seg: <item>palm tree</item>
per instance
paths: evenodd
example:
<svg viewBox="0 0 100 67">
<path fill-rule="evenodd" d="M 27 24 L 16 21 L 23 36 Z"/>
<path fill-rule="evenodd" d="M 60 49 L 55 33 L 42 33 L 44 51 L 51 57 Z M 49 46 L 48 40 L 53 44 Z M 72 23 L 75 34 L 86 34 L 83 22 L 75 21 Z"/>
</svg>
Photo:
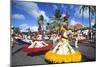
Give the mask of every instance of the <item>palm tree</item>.
<svg viewBox="0 0 100 67">
<path fill-rule="evenodd" d="M 82 12 L 82 20 L 83 22 L 84 12 L 84 11 L 88 9 L 89 13 L 89 27 L 91 30 L 91 17 L 95 15 L 96 9 L 96 7 L 94 6 L 87 5 L 83 5 L 82 7 L 81 5 L 80 12 L 81 14 Z"/>
<path fill-rule="evenodd" d="M 83 22 L 84 11 L 86 10 L 86 5 L 82 5 L 84 6 L 80 6 L 80 10 L 79 13 L 82 14 L 82 24 Z"/>
<path fill-rule="evenodd" d="M 68 21 L 69 15 L 66 10 L 66 15 L 64 17 L 64 22 L 68 23 L 67 24 L 68 27 L 69 25 Z"/>
<path fill-rule="evenodd" d="M 89 26 L 91 30 L 91 18 L 94 14 L 95 15 L 96 10 L 95 7 L 96 6 L 88 6 L 89 12 Z"/>
<path fill-rule="evenodd" d="M 61 12 L 58 8 L 57 10 L 56 8 L 55 13 L 54 15 L 56 20 L 60 20 L 61 16 Z"/>
</svg>

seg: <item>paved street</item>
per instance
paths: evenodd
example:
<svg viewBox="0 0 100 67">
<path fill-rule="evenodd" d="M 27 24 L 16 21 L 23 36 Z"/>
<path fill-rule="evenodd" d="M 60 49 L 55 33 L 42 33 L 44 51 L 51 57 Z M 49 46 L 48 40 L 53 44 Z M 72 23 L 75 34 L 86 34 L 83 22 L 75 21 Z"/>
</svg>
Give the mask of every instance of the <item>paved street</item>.
<svg viewBox="0 0 100 67">
<path fill-rule="evenodd" d="M 12 50 L 12 65 L 16 66 L 17 65 L 31 65 L 36 64 L 34 65 L 39 64 L 48 64 L 44 59 L 44 54 L 46 53 L 41 53 L 40 55 L 34 56 L 28 56 L 27 53 L 23 52 L 22 49 L 25 45 L 15 45 L 14 49 L 13 47 Z M 81 43 L 79 44 L 79 48 L 76 49 L 74 46 L 74 43 L 70 43 L 75 50 L 77 50 L 81 51 L 82 55 L 82 62 L 87 61 L 95 61 L 96 57 L 95 59 L 96 55 L 95 57 L 96 53 L 96 46 L 95 48 L 96 45 L 92 43 L 86 42 L 85 43 Z"/>
</svg>

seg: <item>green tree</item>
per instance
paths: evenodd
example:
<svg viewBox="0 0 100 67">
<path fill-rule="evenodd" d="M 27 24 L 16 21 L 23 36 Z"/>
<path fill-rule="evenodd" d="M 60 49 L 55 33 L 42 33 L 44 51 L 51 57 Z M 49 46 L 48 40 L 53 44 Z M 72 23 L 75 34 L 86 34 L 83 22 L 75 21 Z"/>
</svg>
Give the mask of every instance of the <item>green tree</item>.
<svg viewBox="0 0 100 67">
<path fill-rule="evenodd" d="M 21 28 L 17 27 L 12 28 L 14 29 L 14 33 L 16 34 L 20 33 L 20 29 Z"/>
<path fill-rule="evenodd" d="M 54 15 L 56 20 L 60 20 L 61 16 L 61 12 L 58 8 L 57 10 L 56 8 L 55 13 Z"/>
</svg>

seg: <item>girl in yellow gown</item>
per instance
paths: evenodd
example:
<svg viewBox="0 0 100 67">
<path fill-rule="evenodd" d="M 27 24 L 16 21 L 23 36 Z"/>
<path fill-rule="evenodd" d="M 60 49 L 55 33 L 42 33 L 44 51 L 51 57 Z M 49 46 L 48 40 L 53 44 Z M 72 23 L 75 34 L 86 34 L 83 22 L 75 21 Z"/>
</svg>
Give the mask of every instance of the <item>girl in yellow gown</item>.
<svg viewBox="0 0 100 67">
<path fill-rule="evenodd" d="M 81 61 L 81 57 L 82 59 L 81 54 L 79 51 L 76 51 L 70 46 L 69 41 L 67 38 L 68 38 L 67 35 L 67 31 L 63 26 L 60 31 L 63 31 L 61 33 L 61 37 L 59 41 L 53 50 L 48 51 L 45 55 L 45 59 L 48 61 L 52 62 L 53 63 L 60 63 L 73 62 L 77 62 Z"/>
</svg>

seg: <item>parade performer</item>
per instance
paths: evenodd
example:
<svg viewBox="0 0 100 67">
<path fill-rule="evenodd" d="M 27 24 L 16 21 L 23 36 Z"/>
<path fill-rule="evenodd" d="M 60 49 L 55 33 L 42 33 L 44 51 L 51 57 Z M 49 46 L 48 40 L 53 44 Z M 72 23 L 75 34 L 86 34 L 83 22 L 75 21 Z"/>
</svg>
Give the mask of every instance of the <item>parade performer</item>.
<svg viewBox="0 0 100 67">
<path fill-rule="evenodd" d="M 21 33 L 22 34 L 17 35 L 15 38 L 16 42 L 18 42 L 18 43 L 23 45 L 24 44 L 30 45 L 32 40 L 27 38 L 27 36 Z"/>
<path fill-rule="evenodd" d="M 54 49 L 49 51 L 45 54 L 45 59 L 50 62 L 53 63 L 62 63 L 73 62 L 77 62 L 81 61 L 81 53 L 79 51 L 75 51 L 71 46 L 69 43 L 69 42 L 68 38 L 66 34 L 67 34 L 67 30 L 63 27 L 59 30 L 61 31 L 60 34 L 62 35 L 58 36 L 62 38 L 59 38 L 58 42 Z"/>
<path fill-rule="evenodd" d="M 36 35 L 36 40 L 34 42 L 33 41 L 31 45 L 24 48 L 23 47 L 23 51 L 28 53 L 37 52 L 48 50 L 52 47 L 50 43 L 48 43 L 44 42 L 41 34 L 39 32 L 37 36 Z"/>
<path fill-rule="evenodd" d="M 85 41 L 86 39 L 87 38 L 83 36 L 82 32 L 77 32 L 77 36 L 79 43 L 81 43 Z"/>
<path fill-rule="evenodd" d="M 29 53 L 35 52 L 39 52 L 43 51 L 48 50 L 52 47 L 50 43 L 47 43 L 42 40 L 44 40 L 43 37 L 44 33 L 43 35 L 43 28 L 42 30 L 43 26 L 43 19 L 44 19 L 42 15 L 41 14 L 38 18 L 38 32 L 36 37 L 36 41 L 35 39 L 30 46 L 24 48 L 23 51 Z"/>
</svg>

